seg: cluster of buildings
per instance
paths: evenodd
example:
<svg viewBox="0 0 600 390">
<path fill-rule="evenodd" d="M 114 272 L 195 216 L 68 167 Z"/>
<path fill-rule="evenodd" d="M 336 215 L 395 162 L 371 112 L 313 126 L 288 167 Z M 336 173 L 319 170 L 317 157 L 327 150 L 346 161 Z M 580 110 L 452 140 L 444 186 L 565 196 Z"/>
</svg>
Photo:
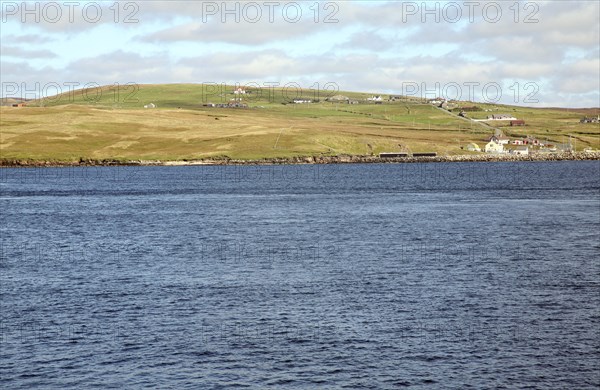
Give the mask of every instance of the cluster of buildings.
<svg viewBox="0 0 600 390">
<path fill-rule="evenodd" d="M 210 102 L 201 104 L 203 107 L 212 108 L 248 108 L 247 104 L 242 102 L 242 96 L 251 94 L 251 91 L 247 91 L 247 90 L 241 87 L 235 88 L 232 93 L 235 96 L 226 103 L 214 103 Z"/>
<path fill-rule="evenodd" d="M 438 105 L 438 106 L 446 102 L 446 99 L 438 97 L 437 98 L 431 99 L 430 99 L 427 101 L 429 104 Z"/>
<path fill-rule="evenodd" d="M 427 103 L 437 106 L 437 107 L 451 111 L 451 110 L 459 108 L 459 106 L 456 102 L 452 100 L 448 101 L 449 100 L 442 98 L 438 97 L 436 98 L 427 100 Z"/>
<path fill-rule="evenodd" d="M 557 145 L 546 143 L 533 137 L 519 138 L 511 139 L 510 137 L 504 136 L 500 131 L 486 139 L 487 143 L 483 147 L 483 152 L 491 154 L 503 154 L 524 155 L 528 155 L 533 152 L 540 153 L 551 153 L 559 151 L 573 151 L 571 144 Z M 476 143 L 469 143 L 464 149 L 474 152 L 481 152 L 482 150 Z"/>
<path fill-rule="evenodd" d="M 342 95 L 335 95 L 324 100 L 330 102 L 342 103 L 354 105 L 362 103 L 358 100 L 352 99 L 346 96 Z M 362 100 L 363 103 L 383 104 L 383 98 L 379 95 L 375 95 Z"/>
<path fill-rule="evenodd" d="M 497 120 L 504 121 L 511 121 L 516 120 L 518 119 L 513 116 L 508 114 L 493 114 L 487 116 L 486 120 L 491 121 L 499 121 Z"/>
<path fill-rule="evenodd" d="M 218 108 L 248 108 L 248 105 L 239 101 L 232 101 L 228 103 L 205 103 L 202 105 L 203 107 Z"/>
<path fill-rule="evenodd" d="M 596 117 L 585 117 L 580 120 L 580 123 L 600 123 L 600 115 Z"/>
</svg>

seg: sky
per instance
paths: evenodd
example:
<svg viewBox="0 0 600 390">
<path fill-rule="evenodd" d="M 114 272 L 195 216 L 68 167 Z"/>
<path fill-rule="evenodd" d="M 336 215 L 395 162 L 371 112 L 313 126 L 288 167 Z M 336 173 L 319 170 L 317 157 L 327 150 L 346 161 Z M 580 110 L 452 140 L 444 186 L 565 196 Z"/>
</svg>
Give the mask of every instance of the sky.
<svg viewBox="0 0 600 390">
<path fill-rule="evenodd" d="M 1 0 L 0 5 L 0 72 L 2 97 L 32 98 L 97 85 L 165 83 L 221 83 L 257 86 L 297 86 L 313 95 L 315 90 L 329 94 L 331 89 L 432 98 L 439 96 L 450 99 L 531 106 L 600 107 L 600 1 L 221 1 L 76 1 L 30 2 Z"/>
</svg>

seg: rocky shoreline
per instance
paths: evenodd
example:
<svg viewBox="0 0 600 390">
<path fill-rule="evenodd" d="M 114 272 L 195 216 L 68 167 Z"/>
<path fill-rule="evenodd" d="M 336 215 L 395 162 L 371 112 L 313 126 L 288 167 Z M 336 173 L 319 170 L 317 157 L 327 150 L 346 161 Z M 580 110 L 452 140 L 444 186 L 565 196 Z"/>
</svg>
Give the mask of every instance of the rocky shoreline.
<svg viewBox="0 0 600 390">
<path fill-rule="evenodd" d="M 427 157 L 411 157 L 383 158 L 375 156 L 346 155 L 334 156 L 314 156 L 279 158 L 268 158 L 257 160 L 239 160 L 223 158 L 213 159 L 168 161 L 148 160 L 129 160 L 103 159 L 99 160 L 93 159 L 81 159 L 71 162 L 22 159 L 0 159 L 0 167 L 62 167 L 85 166 L 182 166 L 205 165 L 294 165 L 303 164 L 356 164 L 379 163 L 413 163 L 436 162 L 506 162 L 529 161 L 567 161 L 590 160 L 600 160 L 600 151 L 586 152 L 578 152 L 528 155 L 494 155 L 488 154 Z"/>
</svg>

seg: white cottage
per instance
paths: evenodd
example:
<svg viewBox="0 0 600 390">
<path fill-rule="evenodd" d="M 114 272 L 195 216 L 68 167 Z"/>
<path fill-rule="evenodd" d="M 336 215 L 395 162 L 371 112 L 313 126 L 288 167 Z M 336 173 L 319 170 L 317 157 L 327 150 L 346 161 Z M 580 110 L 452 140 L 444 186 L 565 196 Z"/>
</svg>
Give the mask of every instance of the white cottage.
<svg viewBox="0 0 600 390">
<path fill-rule="evenodd" d="M 486 153 L 499 154 L 504 153 L 504 149 L 503 144 L 498 143 L 493 140 L 492 140 L 486 144 L 484 149 Z"/>
<path fill-rule="evenodd" d="M 518 146 L 516 149 L 512 150 L 512 153 L 516 155 L 527 155 L 529 154 L 527 146 Z"/>
</svg>

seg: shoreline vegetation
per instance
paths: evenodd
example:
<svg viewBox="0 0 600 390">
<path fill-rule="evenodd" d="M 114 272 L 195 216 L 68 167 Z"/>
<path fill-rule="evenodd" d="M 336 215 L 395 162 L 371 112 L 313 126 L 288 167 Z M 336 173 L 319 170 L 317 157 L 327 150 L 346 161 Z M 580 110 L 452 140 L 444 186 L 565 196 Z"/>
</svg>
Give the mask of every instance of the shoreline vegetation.
<svg viewBox="0 0 600 390">
<path fill-rule="evenodd" d="M 93 159 L 81 158 L 75 161 L 59 161 L 24 159 L 0 159 L 0 168 L 57 167 L 92 166 L 219 166 L 234 165 L 238 166 L 249 165 L 296 165 L 319 164 L 374 164 L 391 163 L 464 162 L 515 162 L 600 160 L 600 151 L 587 151 L 585 152 L 572 152 L 523 155 L 495 155 L 491 154 L 469 155 L 459 155 L 428 157 L 395 157 L 389 158 L 385 157 L 358 155 L 318 156 L 306 156 L 275 158 L 268 158 L 252 160 L 231 159 L 226 157 L 191 160 L 170 160 L 166 161 L 154 160 L 139 160 Z"/>
</svg>

